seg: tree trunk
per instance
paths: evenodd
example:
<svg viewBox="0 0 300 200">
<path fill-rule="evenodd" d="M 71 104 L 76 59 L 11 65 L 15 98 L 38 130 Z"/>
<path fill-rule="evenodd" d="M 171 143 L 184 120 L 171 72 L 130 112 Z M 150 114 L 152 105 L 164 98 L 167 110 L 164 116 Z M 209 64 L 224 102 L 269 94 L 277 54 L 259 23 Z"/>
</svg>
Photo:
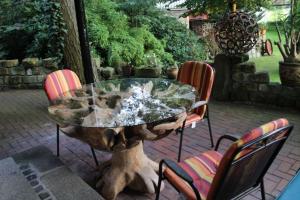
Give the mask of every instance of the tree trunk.
<svg viewBox="0 0 300 200">
<path fill-rule="evenodd" d="M 67 30 L 67 34 L 65 40 L 64 56 L 64 60 L 65 66 L 72 69 L 79 77 L 82 83 L 85 83 L 83 68 L 79 39 L 77 25 L 75 9 L 74 1 L 72 0 L 62 0 L 61 2 L 63 15 L 66 25 Z"/>
</svg>

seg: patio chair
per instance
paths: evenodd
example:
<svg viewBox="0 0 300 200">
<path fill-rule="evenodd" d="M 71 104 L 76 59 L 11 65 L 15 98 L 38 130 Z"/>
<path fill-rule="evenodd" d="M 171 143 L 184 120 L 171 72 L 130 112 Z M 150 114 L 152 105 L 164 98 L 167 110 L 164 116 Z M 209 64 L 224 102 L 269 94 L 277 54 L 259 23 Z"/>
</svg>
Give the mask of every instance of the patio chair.
<svg viewBox="0 0 300 200">
<path fill-rule="evenodd" d="M 83 88 L 78 77 L 73 71 L 66 69 L 62 70 L 58 70 L 47 75 L 45 79 L 44 85 L 44 89 L 50 103 L 50 104 L 56 99 L 63 96 L 66 97 L 72 97 L 72 92 L 68 92 L 70 91 Z M 57 156 L 58 158 L 60 154 L 59 145 L 59 136 L 60 128 L 58 124 L 57 125 L 57 132 L 56 130 L 57 138 Z M 99 165 L 95 153 L 94 149 L 91 147 L 92 154 L 95 162 L 97 166 Z"/>
<path fill-rule="evenodd" d="M 160 162 L 159 169 L 159 177 L 156 200 L 159 199 L 161 180 L 165 179 L 174 186 L 176 190 L 186 196 L 190 200 L 224 200 L 243 197 L 254 189 L 260 187 L 262 199 L 265 199 L 265 195 L 263 179 L 264 176 L 292 130 L 293 126 L 289 125 L 287 119 L 278 119 L 254 129 L 247 133 L 239 139 L 231 135 L 225 135 L 219 138 L 215 150 L 205 152 L 197 156 L 186 159 L 178 164 L 173 161 L 165 159 Z M 220 143 L 224 139 L 235 141 L 223 155 L 217 151 Z"/>
<path fill-rule="evenodd" d="M 178 162 L 180 162 L 183 137 L 185 127 L 194 126 L 198 122 L 204 120 L 202 119 L 207 119 L 208 126 L 209 130 L 209 134 L 212 148 L 214 145 L 209 115 L 209 108 L 208 103 L 212 89 L 215 74 L 215 70 L 209 65 L 205 63 L 192 61 L 185 62 L 179 70 L 177 80 L 183 83 L 192 85 L 198 92 L 198 100 L 200 103 L 197 108 L 194 109 L 193 112 L 188 115 L 185 122 L 184 122 L 182 127 L 176 131 L 180 134 L 179 148 L 178 157 Z"/>
</svg>

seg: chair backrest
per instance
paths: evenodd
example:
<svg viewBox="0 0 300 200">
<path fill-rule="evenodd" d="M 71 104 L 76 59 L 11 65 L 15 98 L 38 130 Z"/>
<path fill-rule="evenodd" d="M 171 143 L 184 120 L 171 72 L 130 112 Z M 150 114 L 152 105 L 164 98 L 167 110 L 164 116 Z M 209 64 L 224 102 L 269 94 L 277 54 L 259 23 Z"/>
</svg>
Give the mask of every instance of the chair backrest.
<svg viewBox="0 0 300 200">
<path fill-rule="evenodd" d="M 229 199 L 236 197 L 250 189 L 259 185 L 268 169 L 279 152 L 284 143 L 288 137 L 293 127 L 289 125 L 287 119 L 278 119 L 254 129 L 247 133 L 240 139 L 233 143 L 224 155 L 220 163 L 216 174 L 213 180 L 207 199 L 211 199 L 215 200 L 220 199 Z"/>
<path fill-rule="evenodd" d="M 193 85 L 191 86 L 195 87 L 198 92 L 198 100 L 202 100 L 207 101 L 209 100 L 212 89 L 213 83 L 214 82 L 215 72 L 213 68 L 209 65 L 208 64 L 196 61 L 188 61 L 183 64 L 179 70 L 178 77 L 177 75 L 177 80 L 183 83 Z M 202 106 L 198 108 L 193 111 L 202 117 L 203 117 L 204 114 L 206 110 L 206 106 Z"/>
<path fill-rule="evenodd" d="M 83 88 L 78 77 L 73 71 L 66 69 L 63 70 L 58 70 L 47 75 L 45 79 L 44 85 L 44 89 L 50 102 L 58 98 L 59 97 L 66 96 L 64 97 L 73 96 L 68 92 L 70 91 Z"/>
</svg>

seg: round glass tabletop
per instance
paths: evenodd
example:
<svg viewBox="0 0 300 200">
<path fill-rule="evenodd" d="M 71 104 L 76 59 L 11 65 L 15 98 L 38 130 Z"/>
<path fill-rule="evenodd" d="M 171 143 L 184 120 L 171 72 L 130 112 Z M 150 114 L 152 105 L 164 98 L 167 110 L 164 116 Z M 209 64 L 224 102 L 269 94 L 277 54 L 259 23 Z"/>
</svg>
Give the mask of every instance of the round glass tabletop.
<svg viewBox="0 0 300 200">
<path fill-rule="evenodd" d="M 109 80 L 92 84 L 84 85 L 82 89 L 71 91 L 64 93 L 49 106 L 48 110 L 51 118 L 55 120 L 59 124 L 86 127 L 112 128 L 119 127 L 125 127 L 151 123 L 174 117 L 190 110 L 196 98 L 196 91 L 192 86 L 180 83 L 175 81 L 164 79 L 134 78 Z"/>
</svg>

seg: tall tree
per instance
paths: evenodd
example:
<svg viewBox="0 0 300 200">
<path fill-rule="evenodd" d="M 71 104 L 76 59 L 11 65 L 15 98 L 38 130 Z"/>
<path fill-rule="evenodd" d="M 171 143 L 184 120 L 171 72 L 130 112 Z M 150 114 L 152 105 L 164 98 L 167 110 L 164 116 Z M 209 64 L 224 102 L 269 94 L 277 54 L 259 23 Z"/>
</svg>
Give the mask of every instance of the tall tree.
<svg viewBox="0 0 300 200">
<path fill-rule="evenodd" d="M 188 15 L 195 15 L 199 14 L 206 13 L 212 16 L 217 16 L 222 14 L 228 10 L 228 6 L 226 6 L 226 4 L 230 4 L 231 2 L 236 1 L 237 3 L 237 8 L 239 9 L 243 9 L 249 11 L 253 11 L 258 10 L 262 7 L 267 7 L 272 4 L 272 0 L 237 0 L 239 1 L 234 0 L 187 0 L 182 3 L 181 4 L 182 0 L 160 0 L 158 1 L 163 2 L 168 4 L 175 3 L 179 3 L 180 8 L 181 7 L 185 7 L 189 10 L 185 13 L 186 17 Z"/>
</svg>

